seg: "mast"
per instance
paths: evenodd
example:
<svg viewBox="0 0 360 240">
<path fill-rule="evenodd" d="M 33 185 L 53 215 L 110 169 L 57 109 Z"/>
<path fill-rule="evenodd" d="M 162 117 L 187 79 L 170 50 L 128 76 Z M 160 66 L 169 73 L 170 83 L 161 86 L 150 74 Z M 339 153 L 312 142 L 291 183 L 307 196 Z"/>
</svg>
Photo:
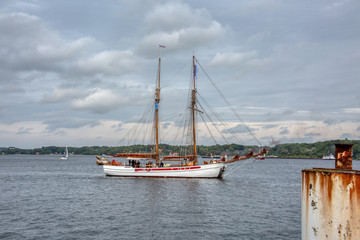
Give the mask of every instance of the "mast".
<svg viewBox="0 0 360 240">
<path fill-rule="evenodd" d="M 159 45 L 159 52 L 158 71 L 158 77 L 156 85 L 155 96 L 155 142 L 156 164 L 159 164 L 159 111 L 160 93 L 160 81 L 161 65 L 161 61 L 160 48 L 165 48 L 165 46 Z"/>
<path fill-rule="evenodd" d="M 193 138 L 193 149 L 194 161 L 194 165 L 197 165 L 197 158 L 196 139 L 196 123 L 195 114 L 196 96 L 196 82 L 195 82 L 197 75 L 197 67 L 195 63 L 195 56 L 193 56 L 193 84 L 194 82 L 192 93 L 192 103 L 191 107 L 192 113 L 192 120 Z"/>
</svg>

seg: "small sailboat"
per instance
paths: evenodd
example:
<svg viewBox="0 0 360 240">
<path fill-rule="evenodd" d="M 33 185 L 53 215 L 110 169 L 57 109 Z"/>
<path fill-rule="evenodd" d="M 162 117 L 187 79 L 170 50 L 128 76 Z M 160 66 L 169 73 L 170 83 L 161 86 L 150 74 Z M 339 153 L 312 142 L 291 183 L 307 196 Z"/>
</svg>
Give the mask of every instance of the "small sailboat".
<svg viewBox="0 0 360 240">
<path fill-rule="evenodd" d="M 160 95 L 160 75 L 161 57 L 159 53 L 158 68 L 158 77 L 156 81 L 155 95 L 153 104 L 154 116 L 154 124 L 152 136 L 155 143 L 153 152 L 149 153 L 119 153 L 115 155 L 111 155 L 111 157 L 125 159 L 124 162 L 116 162 L 114 159 L 111 163 L 102 165 L 104 172 L 107 176 L 130 177 L 144 177 L 167 178 L 221 178 L 223 177 L 228 164 L 262 155 L 266 153 L 265 149 L 255 155 L 252 150 L 245 156 L 241 157 L 237 155 L 230 159 L 224 157 L 218 160 L 204 161 L 201 164 L 198 158 L 196 136 L 197 129 L 196 120 L 196 116 L 202 112 L 198 106 L 197 96 L 198 92 L 196 87 L 197 71 L 197 60 L 194 55 L 192 58 L 192 80 L 190 93 L 189 108 L 190 112 L 188 134 L 192 140 L 190 142 L 191 149 L 191 154 L 179 156 L 178 155 L 162 156 L 159 146 L 159 117 Z M 169 161 L 179 161 L 179 164 L 168 164 Z M 140 163 L 144 158 L 147 163 Z M 150 158 L 155 162 L 149 161 Z"/>
<path fill-rule="evenodd" d="M 68 149 L 66 145 L 65 149 L 65 153 L 64 156 L 60 157 L 61 160 L 67 160 L 68 158 Z"/>
</svg>

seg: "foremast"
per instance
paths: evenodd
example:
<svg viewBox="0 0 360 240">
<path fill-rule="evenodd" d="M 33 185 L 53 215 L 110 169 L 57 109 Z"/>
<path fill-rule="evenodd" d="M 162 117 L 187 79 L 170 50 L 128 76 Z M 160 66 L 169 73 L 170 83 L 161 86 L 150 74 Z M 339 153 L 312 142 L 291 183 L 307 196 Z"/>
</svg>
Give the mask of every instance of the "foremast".
<svg viewBox="0 0 360 240">
<path fill-rule="evenodd" d="M 161 48 L 165 48 L 165 46 L 161 45 L 159 45 L 159 51 L 158 68 L 157 77 L 155 85 L 155 94 L 154 99 L 155 101 L 154 106 L 154 123 L 153 121 L 154 127 L 153 126 L 154 132 L 154 136 L 153 140 L 155 141 L 155 152 L 153 152 L 153 148 L 151 152 L 152 153 L 118 153 L 114 155 L 110 155 L 108 156 L 117 157 L 127 158 L 144 159 L 154 159 L 156 160 L 156 164 L 159 165 L 160 164 L 159 135 L 159 114 L 160 92 L 160 84 L 161 62 L 161 57 L 160 50 Z"/>
</svg>

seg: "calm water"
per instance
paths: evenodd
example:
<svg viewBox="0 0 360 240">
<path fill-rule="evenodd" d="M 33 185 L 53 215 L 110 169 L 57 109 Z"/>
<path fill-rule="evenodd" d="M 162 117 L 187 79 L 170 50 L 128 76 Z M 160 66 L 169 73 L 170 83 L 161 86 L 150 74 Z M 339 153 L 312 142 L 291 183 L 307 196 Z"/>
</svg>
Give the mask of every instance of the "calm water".
<svg viewBox="0 0 360 240">
<path fill-rule="evenodd" d="M 264 161 L 236 163 L 233 167 L 242 166 L 221 180 L 215 179 L 164 179 L 118 178 L 105 177 L 101 166 L 95 165 L 95 156 L 71 156 L 68 161 L 60 160 L 54 156 L 0 156 L 0 239 L 301 239 L 301 170 L 305 168 L 322 167 L 334 167 L 334 161 L 268 159 Z M 360 169 L 360 161 L 353 163 L 355 169 Z"/>
</svg>

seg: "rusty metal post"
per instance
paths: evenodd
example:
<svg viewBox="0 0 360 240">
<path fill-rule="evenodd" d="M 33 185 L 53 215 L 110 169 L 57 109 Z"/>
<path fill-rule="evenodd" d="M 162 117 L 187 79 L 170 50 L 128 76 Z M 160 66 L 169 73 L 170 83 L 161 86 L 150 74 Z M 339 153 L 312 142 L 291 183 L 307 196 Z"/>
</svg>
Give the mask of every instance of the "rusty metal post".
<svg viewBox="0 0 360 240">
<path fill-rule="evenodd" d="M 336 150 L 335 149 L 336 158 L 335 169 L 320 169 L 318 168 L 302 170 L 302 240 L 315 239 L 334 239 L 351 240 L 360 239 L 360 171 L 356 170 L 352 170 L 352 145 L 348 144 L 335 144 Z"/>
<path fill-rule="evenodd" d="M 352 169 L 352 148 L 353 144 L 346 144 L 336 143 L 335 146 L 335 168 L 338 169 Z"/>
</svg>

